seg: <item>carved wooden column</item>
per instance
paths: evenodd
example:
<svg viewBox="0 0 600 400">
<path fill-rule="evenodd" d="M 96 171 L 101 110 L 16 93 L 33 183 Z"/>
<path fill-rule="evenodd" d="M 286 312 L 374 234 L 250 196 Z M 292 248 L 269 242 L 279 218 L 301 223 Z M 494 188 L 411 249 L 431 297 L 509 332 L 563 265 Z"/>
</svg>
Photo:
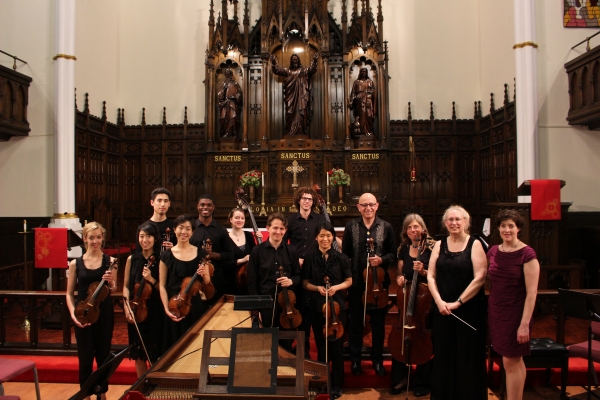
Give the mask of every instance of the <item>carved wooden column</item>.
<svg viewBox="0 0 600 400">
<path fill-rule="evenodd" d="M 348 105 L 349 87 L 349 83 L 348 62 L 343 60 L 342 67 L 342 77 L 344 84 L 344 93 L 343 100 L 344 114 L 344 118 L 345 142 L 344 148 L 348 151 L 351 147 L 351 143 L 349 127 L 350 121 L 349 113 L 347 110 Z"/>
<path fill-rule="evenodd" d="M 249 118 L 250 96 L 250 72 L 249 61 L 247 57 L 245 57 L 245 63 L 243 64 L 244 74 L 243 91 L 244 89 L 243 98 L 243 123 L 242 130 L 243 128 L 242 137 L 242 149 L 247 151 L 249 147 L 248 142 L 248 122 Z"/>
<path fill-rule="evenodd" d="M 325 129 L 325 134 L 323 139 L 329 139 L 330 125 L 330 115 L 329 92 L 329 87 L 330 73 L 328 61 L 329 57 L 328 53 L 322 56 L 323 60 L 324 69 L 323 67 L 324 75 L 323 73 L 324 85 L 323 84 L 324 92 L 323 100 L 324 104 Z"/>
</svg>

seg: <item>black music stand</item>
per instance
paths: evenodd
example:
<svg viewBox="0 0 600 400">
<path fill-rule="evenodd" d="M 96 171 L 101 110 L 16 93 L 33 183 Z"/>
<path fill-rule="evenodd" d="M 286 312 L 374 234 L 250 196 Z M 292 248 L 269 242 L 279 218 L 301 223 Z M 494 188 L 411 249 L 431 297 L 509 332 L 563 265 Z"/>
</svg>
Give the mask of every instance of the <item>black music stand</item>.
<svg viewBox="0 0 600 400">
<path fill-rule="evenodd" d="M 257 314 L 261 310 L 269 310 L 273 308 L 273 300 L 270 295 L 236 295 L 234 298 L 234 311 L 239 310 L 247 310 L 251 312 L 252 318 L 252 329 L 258 330 L 260 325 Z"/>
<path fill-rule="evenodd" d="M 591 321 L 600 321 L 600 295 L 593 294 L 558 288 L 560 299 L 560 307 L 563 309 L 565 317 L 569 317 L 583 319 L 589 321 L 588 334 L 588 376 L 587 399 L 590 400 L 592 395 L 599 399 L 600 397 L 591 391 L 591 382 L 594 365 L 591 354 L 592 346 L 592 332 Z"/>
<path fill-rule="evenodd" d="M 130 345 L 117 353 L 111 352 L 106 360 L 99 368 L 92 373 L 79 392 L 73 396 L 68 400 L 82 400 L 89 396 L 89 392 L 92 390 L 95 395 L 97 400 L 101 400 L 101 395 L 100 391 L 102 387 L 110 378 L 114 373 L 124 358 L 128 353 L 132 345 Z"/>
</svg>

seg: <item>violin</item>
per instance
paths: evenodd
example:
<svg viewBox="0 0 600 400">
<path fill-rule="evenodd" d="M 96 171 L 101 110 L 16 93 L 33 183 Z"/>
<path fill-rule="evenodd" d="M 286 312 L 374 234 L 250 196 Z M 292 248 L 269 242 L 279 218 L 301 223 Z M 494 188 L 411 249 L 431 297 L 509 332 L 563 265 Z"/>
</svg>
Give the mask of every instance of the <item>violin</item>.
<svg viewBox="0 0 600 400">
<path fill-rule="evenodd" d="M 322 311 L 326 321 L 323 330 L 323 336 L 328 340 L 333 341 L 342 337 L 344 333 L 343 324 L 339 322 L 340 307 L 339 303 L 334 300 L 331 296 L 327 296 L 326 303 L 322 306 Z M 326 276 L 324 279 L 326 292 L 328 292 L 330 288 L 330 279 Z"/>
<path fill-rule="evenodd" d="M 170 242 L 170 238 L 171 230 L 168 226 L 165 231 L 165 241 Z M 165 246 L 161 246 L 161 254 L 166 250 Z"/>
<path fill-rule="evenodd" d="M 243 188 L 239 187 L 235 192 L 239 207 L 244 210 L 248 211 L 251 220 L 254 233 L 257 240 L 258 244 L 262 244 L 262 239 L 256 236 L 259 231 L 255 218 L 251 210 L 249 203 L 242 197 L 244 193 Z M 248 263 L 247 262 L 238 266 L 236 273 L 236 285 L 239 291 L 247 294 L 248 290 L 247 275 L 247 267 Z"/>
<path fill-rule="evenodd" d="M 142 276 L 140 280 L 135 283 L 133 292 L 135 297 L 130 301 L 131 309 L 135 317 L 136 322 L 140 323 L 145 321 L 148 315 L 148 311 L 147 307 L 146 302 L 149 298 L 152 292 L 152 287 Z M 151 255 L 148 260 L 144 268 L 151 269 L 155 262 L 155 256 Z"/>
<path fill-rule="evenodd" d="M 392 356 L 399 361 L 409 364 L 421 365 L 429 360 L 434 352 L 431 339 L 431 333 L 427 328 L 427 323 L 432 302 L 431 294 L 426 283 L 418 283 L 418 271 L 414 270 L 411 286 L 406 283 L 403 288 L 399 288 L 397 294 L 397 303 L 399 319 L 397 324 L 393 325 L 392 329 L 388 338 L 388 347 Z M 430 248 L 433 240 L 427 236 L 427 232 L 423 231 L 418 246 L 416 261 L 421 261 L 421 255 L 426 248 Z"/>
<path fill-rule="evenodd" d="M 280 317 L 280 326 L 286 329 L 295 329 L 302 323 L 302 317 L 299 311 L 295 309 L 296 297 L 294 292 L 285 287 L 282 286 L 282 290 L 278 295 L 277 301 L 282 310 Z M 279 266 L 279 277 L 286 277 L 283 266 Z"/>
<path fill-rule="evenodd" d="M 99 282 L 93 282 L 89 285 L 87 298 L 76 305 L 74 313 L 77 320 L 82 325 L 95 323 L 98 320 L 100 312 L 100 303 L 109 295 L 110 291 L 108 283 L 104 278 Z M 108 266 L 107 273 L 117 264 L 116 260 Z"/>
<path fill-rule="evenodd" d="M 215 290 L 211 282 L 206 284 L 199 280 L 199 275 L 197 271 L 191 277 L 187 277 L 183 279 L 180 292 L 169 300 L 168 307 L 169 311 L 178 318 L 182 318 L 188 315 L 192 307 L 191 301 L 193 296 L 197 295 L 201 290 L 206 298 L 206 299 L 210 299 L 214 296 Z M 214 275 L 214 267 L 210 261 L 210 256 L 208 255 L 200 262 L 199 266 L 204 265 L 208 270 L 211 277 Z M 203 247 L 212 246 L 210 239 L 207 239 Z"/>
<path fill-rule="evenodd" d="M 328 215 L 326 203 L 324 199 L 321 195 L 320 193 L 321 189 L 319 185 L 314 183 L 313 188 L 317 194 L 318 205 L 320 208 L 327 222 L 331 222 L 329 214 Z M 334 249 L 339 252 L 341 252 L 341 250 L 337 242 L 336 237 L 334 237 L 332 244 L 333 249 Z"/>
<path fill-rule="evenodd" d="M 371 266 L 368 260 L 371 257 L 375 254 L 374 247 L 375 243 L 373 238 L 367 238 L 367 266 L 363 272 L 363 276 L 365 283 L 365 291 L 363 297 L 363 302 L 365 306 L 365 314 L 366 312 L 367 305 L 377 308 L 383 308 L 387 306 L 389 298 L 387 290 L 382 285 L 385 278 L 385 272 L 383 268 Z"/>
</svg>

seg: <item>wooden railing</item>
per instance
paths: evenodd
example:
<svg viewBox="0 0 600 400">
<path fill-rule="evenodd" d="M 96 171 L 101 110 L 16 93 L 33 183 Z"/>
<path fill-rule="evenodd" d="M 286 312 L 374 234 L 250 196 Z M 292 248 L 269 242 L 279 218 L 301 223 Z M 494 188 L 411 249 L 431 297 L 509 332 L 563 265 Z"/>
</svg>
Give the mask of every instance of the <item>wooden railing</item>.
<svg viewBox="0 0 600 400">
<path fill-rule="evenodd" d="M 0 354 L 34 354 L 71 355 L 76 354 L 77 345 L 71 341 L 73 324 L 66 303 L 65 291 L 0 291 Z M 7 308 L 16 306 L 23 307 L 23 323 L 29 323 L 28 334 L 29 342 L 7 342 L 7 328 L 6 324 L 7 318 Z M 58 320 L 62 327 L 62 341 L 58 343 L 54 342 L 39 342 L 42 313 L 47 306 L 51 309 L 52 313 L 46 313 L 45 318 L 50 315 L 58 316 Z M 122 299 L 122 292 L 110 294 L 113 302 L 119 303 Z M 122 349 L 127 344 L 113 344 L 113 350 Z"/>
</svg>

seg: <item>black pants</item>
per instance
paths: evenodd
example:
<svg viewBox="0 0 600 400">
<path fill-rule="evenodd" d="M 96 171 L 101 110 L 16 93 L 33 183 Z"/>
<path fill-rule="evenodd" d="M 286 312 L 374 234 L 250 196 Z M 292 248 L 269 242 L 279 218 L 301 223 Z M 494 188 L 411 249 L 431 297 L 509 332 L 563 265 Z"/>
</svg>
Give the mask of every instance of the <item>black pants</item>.
<svg viewBox="0 0 600 400">
<path fill-rule="evenodd" d="M 332 365 L 331 375 L 332 387 L 337 388 L 342 386 L 344 379 L 343 341 L 343 337 L 332 341 L 328 341 L 327 345 L 328 361 L 330 361 Z M 318 361 L 325 362 L 326 346 L 326 340 L 323 334 L 323 328 L 325 324 L 325 317 L 320 313 L 313 312 L 311 316 L 312 325 L 318 354 Z M 339 318 L 340 319 L 339 323 L 343 326 L 346 320 L 345 311 L 341 311 Z"/>
<path fill-rule="evenodd" d="M 75 327 L 75 333 L 79 363 L 79 379 L 81 389 L 93 371 L 93 361 L 96 360 L 97 367 L 101 366 L 108 357 L 110 353 L 114 324 L 114 311 L 112 307 L 112 301 L 108 298 L 109 301 L 103 301 L 100 307 L 100 315 L 98 321 L 90 326 L 83 328 Z M 101 389 L 100 393 L 106 393 L 108 390 L 108 382 Z M 88 395 L 95 394 L 91 390 Z"/>
<path fill-rule="evenodd" d="M 364 306 L 362 302 L 363 288 L 353 286 L 348 291 L 348 300 L 349 304 L 348 308 L 349 324 L 349 351 L 352 362 L 360 361 L 363 342 L 363 318 Z M 367 314 L 370 316 L 370 320 L 372 331 L 372 344 L 370 357 L 374 364 L 383 362 L 383 347 L 385 335 L 385 317 L 387 313 L 387 307 L 380 309 L 367 310 Z"/>
<path fill-rule="evenodd" d="M 311 323 L 312 313 L 310 309 L 311 301 L 311 294 L 303 289 L 299 289 L 298 292 L 299 296 L 298 303 L 298 308 L 302 316 L 302 322 L 298 329 L 299 330 L 305 332 L 305 341 L 304 339 L 305 348 L 304 353 L 305 359 L 310 359 L 310 339 Z"/>
<path fill-rule="evenodd" d="M 261 310 L 260 313 L 262 322 L 262 326 L 266 328 L 275 327 L 279 328 L 282 331 L 290 331 L 281 327 L 280 321 L 280 317 L 282 310 L 277 303 L 276 305 L 275 310 L 275 315 L 273 320 L 273 324 L 271 327 L 271 323 L 273 314 L 273 309 L 265 310 Z M 280 338 L 279 344 L 285 349 L 291 353 L 293 353 L 293 339 L 287 339 L 281 340 Z M 291 330 L 295 331 L 298 329 L 293 329 Z"/>
</svg>

